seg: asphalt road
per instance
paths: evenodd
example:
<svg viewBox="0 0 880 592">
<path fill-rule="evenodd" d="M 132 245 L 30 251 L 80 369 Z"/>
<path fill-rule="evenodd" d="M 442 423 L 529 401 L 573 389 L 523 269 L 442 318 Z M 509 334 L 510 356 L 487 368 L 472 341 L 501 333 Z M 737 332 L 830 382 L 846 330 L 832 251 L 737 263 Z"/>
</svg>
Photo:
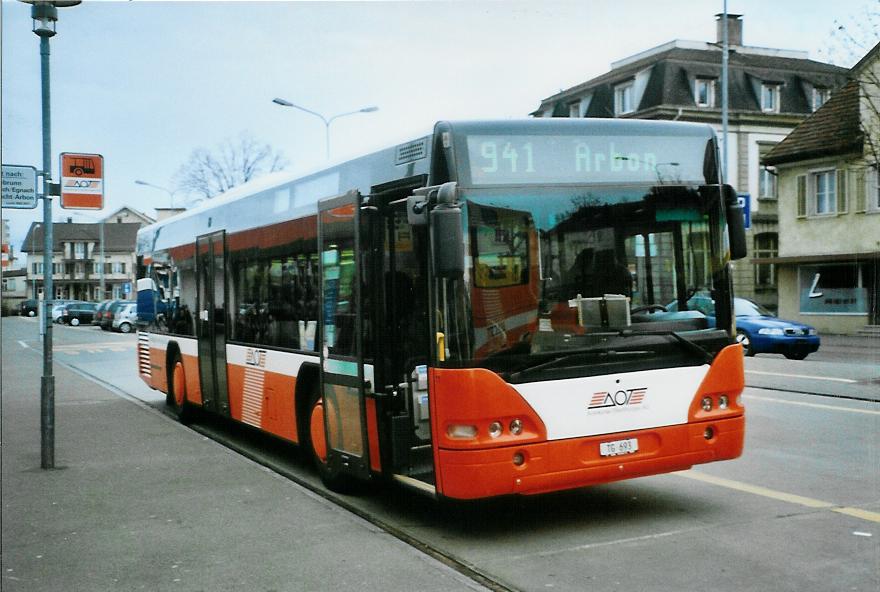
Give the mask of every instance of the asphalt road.
<svg viewBox="0 0 880 592">
<path fill-rule="evenodd" d="M 345 508 L 367 517 L 417 546 L 457 562 L 503 587 L 519 590 L 858 590 L 880 590 L 880 406 L 878 398 L 876 351 L 839 346 L 797 362 L 763 355 L 746 360 L 747 442 L 742 459 L 700 466 L 690 471 L 628 481 L 533 498 L 493 501 L 447 510 L 411 492 L 392 487 L 378 487 L 357 496 L 329 496 Z M 135 375 L 135 336 L 113 334 L 87 327 L 60 327 L 55 330 L 56 360 L 161 410 L 164 396 L 145 387 Z M 192 426 L 291 478 L 321 490 L 317 477 L 290 447 L 226 422 L 203 418 Z M 23 347 L 39 348 L 36 322 L 23 319 L 3 323 Z"/>
</svg>

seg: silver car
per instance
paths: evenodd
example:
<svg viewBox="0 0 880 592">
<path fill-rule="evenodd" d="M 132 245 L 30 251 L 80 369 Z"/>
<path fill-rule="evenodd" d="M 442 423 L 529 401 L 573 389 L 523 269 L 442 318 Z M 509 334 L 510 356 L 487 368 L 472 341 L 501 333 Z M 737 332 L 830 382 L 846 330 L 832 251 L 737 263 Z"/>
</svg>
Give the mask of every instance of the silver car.
<svg viewBox="0 0 880 592">
<path fill-rule="evenodd" d="M 128 334 L 135 327 L 137 320 L 137 303 L 128 303 L 120 307 L 116 312 L 112 321 L 112 330 Z"/>
</svg>

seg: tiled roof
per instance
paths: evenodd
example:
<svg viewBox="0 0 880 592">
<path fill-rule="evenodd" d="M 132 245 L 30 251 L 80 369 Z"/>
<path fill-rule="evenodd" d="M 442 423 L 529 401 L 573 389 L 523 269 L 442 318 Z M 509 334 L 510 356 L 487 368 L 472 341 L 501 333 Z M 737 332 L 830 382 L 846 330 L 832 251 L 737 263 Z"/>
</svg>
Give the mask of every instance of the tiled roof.
<svg viewBox="0 0 880 592">
<path fill-rule="evenodd" d="M 100 224 L 92 223 L 53 223 L 53 251 L 61 251 L 64 242 L 98 242 L 100 235 Z M 104 223 L 104 229 L 105 251 L 113 251 L 134 252 L 137 232 L 142 225 L 138 223 Z M 21 251 L 30 253 L 32 244 L 38 251 L 43 249 L 43 224 L 31 224 L 31 226 L 23 243 Z"/>
<path fill-rule="evenodd" d="M 617 68 L 545 99 L 532 115 L 537 115 L 551 107 L 554 116 L 568 116 L 568 104 L 584 96 L 593 94 L 586 117 L 614 117 L 613 86 L 632 78 L 639 72 L 652 67 L 644 93 L 634 115 L 638 118 L 638 112 L 660 106 L 694 108 L 693 83 L 696 78 L 712 78 L 720 81 L 722 55 L 719 49 L 695 49 L 675 47 Z M 812 111 L 812 88 L 837 89 L 846 82 L 846 69 L 832 65 L 807 59 L 731 51 L 729 58 L 729 106 L 732 111 L 748 111 L 760 113 L 759 95 L 762 82 L 780 84 L 780 113 L 806 115 Z M 716 99 L 716 108 L 720 107 L 720 99 Z"/>
<path fill-rule="evenodd" d="M 852 80 L 831 96 L 823 106 L 802 122 L 787 136 L 764 156 L 763 163 L 770 165 L 831 155 L 861 152 L 863 139 L 860 127 L 859 110 L 859 85 L 857 80 Z"/>
</svg>

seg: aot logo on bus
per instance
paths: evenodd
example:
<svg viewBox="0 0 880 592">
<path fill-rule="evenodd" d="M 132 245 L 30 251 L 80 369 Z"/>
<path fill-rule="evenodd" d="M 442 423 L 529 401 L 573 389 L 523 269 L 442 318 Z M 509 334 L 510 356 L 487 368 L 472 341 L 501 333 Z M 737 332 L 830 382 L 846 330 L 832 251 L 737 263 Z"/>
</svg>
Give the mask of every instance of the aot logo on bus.
<svg viewBox="0 0 880 592">
<path fill-rule="evenodd" d="M 607 391 L 595 392 L 587 409 L 608 408 L 639 405 L 643 402 L 647 392 L 647 387 L 634 388 L 636 389 L 618 390 L 613 393 Z"/>
<path fill-rule="evenodd" d="M 245 364 L 249 366 L 265 367 L 267 350 L 248 348 L 246 352 Z"/>
</svg>

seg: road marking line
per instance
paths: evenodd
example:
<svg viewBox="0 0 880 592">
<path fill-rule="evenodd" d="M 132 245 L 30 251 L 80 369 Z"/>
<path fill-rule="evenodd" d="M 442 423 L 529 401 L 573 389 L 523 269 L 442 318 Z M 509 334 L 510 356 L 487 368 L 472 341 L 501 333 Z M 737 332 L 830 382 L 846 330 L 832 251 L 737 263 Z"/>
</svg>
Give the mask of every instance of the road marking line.
<svg viewBox="0 0 880 592">
<path fill-rule="evenodd" d="M 832 511 L 866 520 L 880 523 L 880 513 L 857 508 L 845 507 L 840 508 L 834 508 Z"/>
<path fill-rule="evenodd" d="M 690 528 L 657 533 L 635 537 L 585 544 L 553 550 L 544 551 L 532 554 L 523 555 L 508 557 L 509 560 L 514 560 L 525 559 L 535 557 L 547 557 L 563 553 L 581 551 L 600 547 L 644 541 L 656 539 L 704 530 L 704 527 Z"/>
<path fill-rule="evenodd" d="M 858 382 L 859 380 L 832 377 L 807 375 L 772 372 L 752 370 L 745 370 L 746 374 L 759 374 L 763 375 L 774 376 L 820 380 L 840 382 L 849 384 Z"/>
<path fill-rule="evenodd" d="M 22 348 L 29 349 L 29 347 L 23 340 L 19 340 L 18 342 Z"/>
<path fill-rule="evenodd" d="M 880 411 L 865 409 L 861 409 L 839 406 L 795 401 L 752 395 L 744 395 L 745 400 L 754 400 L 786 404 L 807 407 L 847 412 L 859 413 L 873 415 L 880 415 Z"/>
<path fill-rule="evenodd" d="M 781 501 L 818 509 L 826 509 L 853 517 L 874 522 L 880 522 L 880 513 L 870 511 L 857 508 L 836 506 L 829 502 L 778 491 L 763 487 L 710 475 L 690 470 L 672 473 L 672 474 L 694 480 Z"/>
</svg>

